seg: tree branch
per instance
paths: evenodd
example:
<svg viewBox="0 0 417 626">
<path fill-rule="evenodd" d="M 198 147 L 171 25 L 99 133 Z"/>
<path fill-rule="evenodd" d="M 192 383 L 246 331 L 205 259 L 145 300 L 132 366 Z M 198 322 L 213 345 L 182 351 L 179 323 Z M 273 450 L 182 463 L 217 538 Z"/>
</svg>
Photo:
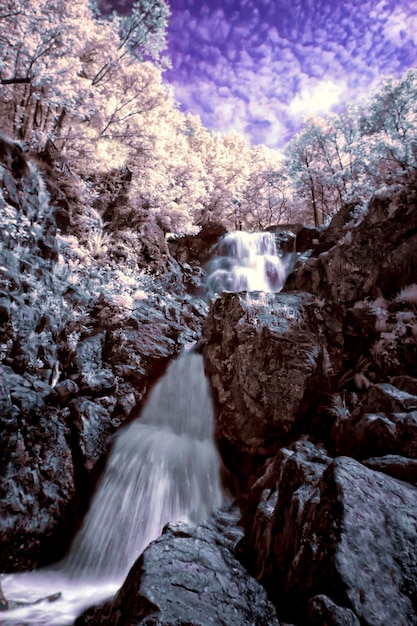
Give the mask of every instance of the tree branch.
<svg viewBox="0 0 417 626">
<path fill-rule="evenodd" d="M 18 77 L 16 76 L 11 78 L 5 79 L 0 79 L 0 84 L 4 85 L 17 84 L 30 84 L 31 82 L 31 78 L 29 77 Z"/>
</svg>

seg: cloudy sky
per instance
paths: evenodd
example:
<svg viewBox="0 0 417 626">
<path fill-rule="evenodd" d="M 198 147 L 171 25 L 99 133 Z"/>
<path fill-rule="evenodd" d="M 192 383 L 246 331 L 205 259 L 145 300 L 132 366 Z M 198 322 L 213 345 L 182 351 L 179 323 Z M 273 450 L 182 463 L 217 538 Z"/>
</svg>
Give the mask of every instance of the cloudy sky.
<svg viewBox="0 0 417 626">
<path fill-rule="evenodd" d="M 344 102 L 365 95 L 378 85 L 382 75 L 400 76 L 407 69 L 417 65 L 417 0 L 169 0 L 172 16 L 169 31 L 169 52 L 173 68 L 165 72 L 165 79 L 174 86 L 176 98 L 183 110 L 199 115 L 208 128 L 223 131 L 236 130 L 244 134 L 251 143 L 264 143 L 272 147 L 282 146 L 308 114 L 324 114 L 331 109 L 340 110 Z"/>
</svg>

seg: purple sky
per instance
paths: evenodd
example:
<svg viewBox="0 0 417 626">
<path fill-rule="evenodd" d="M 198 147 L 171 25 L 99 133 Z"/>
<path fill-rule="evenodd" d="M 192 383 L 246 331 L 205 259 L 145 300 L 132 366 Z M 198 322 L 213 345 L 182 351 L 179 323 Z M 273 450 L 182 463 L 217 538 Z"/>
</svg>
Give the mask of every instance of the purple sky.
<svg viewBox="0 0 417 626">
<path fill-rule="evenodd" d="M 263 143 L 272 147 L 281 147 L 308 114 L 324 114 L 334 107 L 338 111 L 347 100 L 368 94 L 379 82 L 382 75 L 400 75 L 417 64 L 417 0 L 169 0 L 172 16 L 169 31 L 169 53 L 173 67 L 164 73 L 165 79 L 174 86 L 176 98 L 183 110 L 199 115 L 207 128 L 222 131 L 236 130 L 243 133 L 252 144 Z"/>
</svg>

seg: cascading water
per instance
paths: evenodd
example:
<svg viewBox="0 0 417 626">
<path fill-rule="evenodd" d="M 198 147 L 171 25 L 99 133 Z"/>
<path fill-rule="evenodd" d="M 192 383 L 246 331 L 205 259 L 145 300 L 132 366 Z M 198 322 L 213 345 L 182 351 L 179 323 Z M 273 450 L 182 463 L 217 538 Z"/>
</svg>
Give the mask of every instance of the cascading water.
<svg viewBox="0 0 417 626">
<path fill-rule="evenodd" d="M 259 291 L 276 292 L 280 291 L 285 281 L 288 271 L 287 262 L 278 253 L 273 233 L 265 232 L 258 232 L 250 233 L 242 231 L 234 231 L 228 233 L 221 238 L 218 245 L 217 254 L 211 262 L 208 269 L 207 290 L 210 297 L 220 294 L 224 291 L 236 292 L 243 291 Z"/>
<path fill-rule="evenodd" d="M 76 616 L 85 608 L 114 594 L 121 585 L 132 564 L 150 542 L 160 534 L 164 525 L 170 521 L 179 520 L 194 523 L 208 517 L 211 512 L 222 504 L 223 498 L 219 479 L 220 463 L 213 436 L 213 414 L 209 386 L 204 374 L 202 356 L 193 352 L 186 352 L 170 365 L 167 371 L 154 388 L 140 418 L 122 430 L 117 437 L 105 471 L 83 525 L 64 561 L 57 565 L 30 573 L 8 575 L 3 578 L 3 594 L 16 608 L 1 614 L 3 619 L 2 624 L 30 624 L 55 626 L 73 623 Z M 56 600 L 54 594 L 62 594 Z"/>
</svg>

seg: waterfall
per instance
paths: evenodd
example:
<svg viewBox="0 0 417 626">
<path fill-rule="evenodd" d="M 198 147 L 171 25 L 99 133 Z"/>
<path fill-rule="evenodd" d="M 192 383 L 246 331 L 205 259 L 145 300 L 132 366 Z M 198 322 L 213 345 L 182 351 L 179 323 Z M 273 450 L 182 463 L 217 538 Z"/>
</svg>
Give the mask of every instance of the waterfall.
<svg viewBox="0 0 417 626">
<path fill-rule="evenodd" d="M 250 233 L 242 231 L 234 231 L 228 233 L 221 238 L 217 248 L 217 254 L 210 263 L 208 270 L 207 289 L 209 297 L 220 294 L 224 291 L 236 292 L 243 291 L 258 291 L 276 292 L 280 291 L 285 281 L 287 274 L 287 265 L 284 259 L 278 253 L 273 232 L 258 232 Z"/>
<path fill-rule="evenodd" d="M 179 520 L 196 523 L 209 516 L 211 512 L 223 503 L 219 477 L 220 463 L 213 436 L 214 422 L 209 386 L 204 373 L 202 355 L 187 351 L 171 364 L 165 374 L 155 386 L 141 415 L 136 421 L 122 429 L 117 436 L 105 470 L 82 527 L 64 561 L 54 566 L 29 573 L 6 575 L 3 580 L 3 590 L 7 600 L 27 604 L 2 614 L 3 624 L 40 624 L 54 626 L 70 624 L 83 609 L 112 595 L 121 585 L 130 568 L 148 544 L 158 536 L 167 522 Z M 60 592 L 61 597 L 52 603 L 45 597 Z M 38 603 L 32 603 L 39 598 L 46 598 Z"/>
</svg>

